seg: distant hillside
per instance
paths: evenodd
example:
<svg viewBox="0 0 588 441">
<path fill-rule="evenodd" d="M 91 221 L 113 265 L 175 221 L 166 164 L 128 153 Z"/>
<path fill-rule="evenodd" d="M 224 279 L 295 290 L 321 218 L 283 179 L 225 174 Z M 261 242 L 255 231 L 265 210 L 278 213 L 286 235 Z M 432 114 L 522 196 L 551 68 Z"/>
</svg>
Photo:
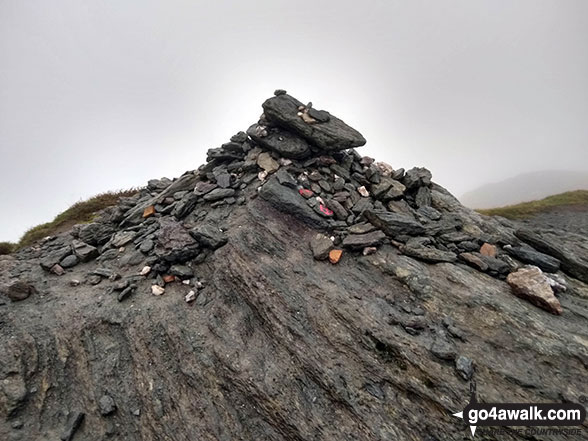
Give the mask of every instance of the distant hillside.
<svg viewBox="0 0 588 441">
<path fill-rule="evenodd" d="M 577 190 L 547 197 L 540 200 L 511 205 L 499 208 L 476 210 L 482 214 L 501 216 L 512 219 L 524 219 L 539 213 L 545 212 L 553 209 L 557 207 L 588 206 L 588 190 Z"/>
<path fill-rule="evenodd" d="M 588 189 L 588 172 L 553 170 L 551 171 L 542 171 L 524 174 L 499 182 L 485 185 L 462 195 L 459 199 L 467 207 L 478 209 L 486 209 L 516 204 L 528 201 L 535 201 L 549 196 L 580 189 Z"/>
</svg>

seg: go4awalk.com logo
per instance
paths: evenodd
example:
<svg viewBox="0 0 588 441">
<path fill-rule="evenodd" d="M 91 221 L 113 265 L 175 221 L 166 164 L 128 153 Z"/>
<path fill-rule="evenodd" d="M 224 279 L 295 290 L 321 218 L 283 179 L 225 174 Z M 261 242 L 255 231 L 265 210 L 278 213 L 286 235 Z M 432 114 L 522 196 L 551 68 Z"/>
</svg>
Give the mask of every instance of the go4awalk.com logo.
<svg viewBox="0 0 588 441">
<path fill-rule="evenodd" d="M 473 437 L 476 432 L 477 427 L 506 426 L 525 426 L 530 429 L 517 430 L 528 435 L 533 434 L 540 434 L 548 430 L 550 434 L 561 433 L 579 433 L 580 428 L 566 429 L 565 426 L 580 426 L 586 418 L 586 409 L 582 404 L 570 403 L 483 403 L 477 402 L 475 388 L 475 384 L 472 384 L 470 402 L 463 411 L 452 414 L 464 420 L 469 425 Z M 539 425 L 553 427 L 552 429 L 538 429 Z"/>
</svg>

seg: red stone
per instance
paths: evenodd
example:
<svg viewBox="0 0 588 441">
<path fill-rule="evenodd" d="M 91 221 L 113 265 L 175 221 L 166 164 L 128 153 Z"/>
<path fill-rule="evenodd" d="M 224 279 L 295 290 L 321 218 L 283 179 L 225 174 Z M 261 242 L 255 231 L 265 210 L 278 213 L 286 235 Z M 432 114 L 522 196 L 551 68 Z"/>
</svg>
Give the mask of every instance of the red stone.
<svg viewBox="0 0 588 441">
<path fill-rule="evenodd" d="M 163 280 L 167 285 L 167 283 L 171 283 L 175 281 L 176 279 L 174 275 L 165 275 L 163 276 Z"/>
<path fill-rule="evenodd" d="M 322 204 L 320 204 L 319 207 L 320 211 L 325 215 L 327 216 L 331 216 L 333 215 L 333 211 L 328 208 Z"/>
<path fill-rule="evenodd" d="M 329 252 L 329 260 L 332 264 L 336 264 L 340 261 L 343 251 L 339 249 L 334 249 Z"/>
<path fill-rule="evenodd" d="M 307 199 L 311 198 L 314 194 L 311 190 L 306 189 L 302 188 L 304 189 L 299 189 L 299 194 L 302 196 Z"/>
</svg>

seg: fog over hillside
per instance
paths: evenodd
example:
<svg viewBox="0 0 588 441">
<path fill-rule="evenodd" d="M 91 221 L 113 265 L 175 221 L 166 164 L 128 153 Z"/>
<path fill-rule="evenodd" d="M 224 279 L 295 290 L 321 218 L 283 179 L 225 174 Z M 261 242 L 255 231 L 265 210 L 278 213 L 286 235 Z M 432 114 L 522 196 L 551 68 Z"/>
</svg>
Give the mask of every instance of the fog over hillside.
<svg viewBox="0 0 588 441">
<path fill-rule="evenodd" d="M 540 169 L 588 170 L 588 52 L 586 48 L 587 0 L 376 1 L 326 0 L 307 6 L 292 1 L 258 0 L 252 3 L 234 0 L 202 1 L 165 0 L 111 2 L 56 0 L 49 2 L 1 1 L 0 11 L 0 206 L 9 210 L 0 223 L 0 240 L 16 241 L 29 228 L 52 219 L 75 202 L 103 192 L 139 186 L 154 177 L 173 177 L 195 168 L 205 160 L 207 149 L 215 148 L 259 116 L 258 104 L 279 87 L 318 108 L 345 116 L 345 122 L 360 130 L 368 142 L 361 153 L 387 162 L 396 169 L 425 166 L 432 171 L 434 180 L 457 196 L 484 184 Z"/>
<path fill-rule="evenodd" d="M 545 170 L 536 172 L 522 174 L 505 180 L 484 185 L 472 191 L 467 192 L 460 197 L 460 201 L 466 206 L 472 208 L 491 208 L 531 201 L 564 192 L 581 189 L 588 189 L 588 172 L 581 171 Z"/>
</svg>

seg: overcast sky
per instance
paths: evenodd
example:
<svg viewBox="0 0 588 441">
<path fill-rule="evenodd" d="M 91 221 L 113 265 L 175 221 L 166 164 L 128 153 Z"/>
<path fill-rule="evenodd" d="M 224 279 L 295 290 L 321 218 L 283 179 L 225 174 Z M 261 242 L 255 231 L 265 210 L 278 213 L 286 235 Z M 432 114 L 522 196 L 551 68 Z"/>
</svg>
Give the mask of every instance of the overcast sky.
<svg viewBox="0 0 588 441">
<path fill-rule="evenodd" d="M 95 1 L 63 0 L 41 1 L 0 0 L 0 240 L 15 240 L 30 226 L 49 220 L 77 200 L 103 191 L 144 185 L 150 177 L 174 177 L 203 163 L 207 148 L 216 147 L 260 117 L 262 102 L 277 88 L 285 88 L 296 98 L 332 112 L 363 133 L 369 143 L 359 151 L 399 167 L 425 166 L 431 169 L 436 181 L 459 195 L 478 186 L 525 172 L 548 169 L 588 170 L 588 0 L 393 1 L 345 0 L 306 2 L 274 0 L 238 1 Z"/>
</svg>

